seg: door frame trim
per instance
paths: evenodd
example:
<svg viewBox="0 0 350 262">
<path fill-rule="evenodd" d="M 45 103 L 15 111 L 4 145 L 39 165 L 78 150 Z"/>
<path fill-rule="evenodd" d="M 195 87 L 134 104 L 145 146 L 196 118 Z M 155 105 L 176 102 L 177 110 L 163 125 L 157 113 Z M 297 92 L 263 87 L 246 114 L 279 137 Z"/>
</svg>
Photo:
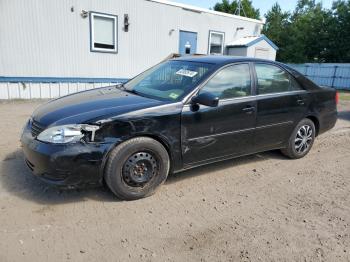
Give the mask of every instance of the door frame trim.
<svg viewBox="0 0 350 262">
<path fill-rule="evenodd" d="M 257 128 L 253 127 L 252 128 L 240 129 L 240 130 L 225 132 L 216 134 L 208 135 L 194 138 L 186 139 L 189 141 L 193 141 L 203 139 L 215 137 L 228 135 L 233 134 L 246 132 L 251 131 L 253 131 Z"/>
<path fill-rule="evenodd" d="M 226 132 L 215 134 L 204 136 L 188 139 L 188 141 L 193 141 L 201 139 L 209 138 L 214 137 L 227 135 L 231 134 L 240 133 L 244 132 L 253 131 L 257 129 L 261 129 L 268 128 L 276 126 L 292 124 L 295 123 L 292 121 L 286 121 L 282 122 L 266 125 L 243 129 L 234 131 Z"/>
</svg>

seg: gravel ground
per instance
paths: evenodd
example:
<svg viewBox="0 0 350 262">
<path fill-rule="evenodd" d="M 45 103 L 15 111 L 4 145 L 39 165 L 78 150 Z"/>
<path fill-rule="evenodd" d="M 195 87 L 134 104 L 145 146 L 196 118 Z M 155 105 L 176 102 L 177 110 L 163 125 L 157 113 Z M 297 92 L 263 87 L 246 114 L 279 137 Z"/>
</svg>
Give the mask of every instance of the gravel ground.
<svg viewBox="0 0 350 262">
<path fill-rule="evenodd" d="M 343 101 L 339 106 L 339 121 L 334 129 L 318 137 L 310 154 L 301 160 L 288 160 L 277 151 L 269 152 L 222 162 L 198 168 L 171 176 L 154 196 L 133 202 L 117 201 L 108 190 L 101 188 L 84 190 L 64 191 L 49 187 L 31 175 L 24 164 L 19 142 L 19 138 L 23 124 L 40 101 L 30 102 L 17 101 L 0 103 L 1 133 L 3 138 L 0 142 L 0 261 L 192 261 L 350 261 L 350 102 Z"/>
</svg>

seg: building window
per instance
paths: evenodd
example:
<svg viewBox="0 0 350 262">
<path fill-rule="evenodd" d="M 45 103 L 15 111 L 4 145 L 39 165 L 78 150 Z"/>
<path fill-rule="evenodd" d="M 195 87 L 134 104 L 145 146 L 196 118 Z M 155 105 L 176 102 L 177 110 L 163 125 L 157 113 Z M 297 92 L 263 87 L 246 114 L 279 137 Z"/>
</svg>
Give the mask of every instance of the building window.
<svg viewBox="0 0 350 262">
<path fill-rule="evenodd" d="M 211 55 L 223 55 L 224 51 L 224 40 L 225 34 L 222 32 L 210 31 L 209 34 L 209 52 L 207 52 Z"/>
<path fill-rule="evenodd" d="M 90 12 L 90 50 L 97 52 L 106 52 L 117 53 L 117 16 L 105 14 Z"/>
</svg>

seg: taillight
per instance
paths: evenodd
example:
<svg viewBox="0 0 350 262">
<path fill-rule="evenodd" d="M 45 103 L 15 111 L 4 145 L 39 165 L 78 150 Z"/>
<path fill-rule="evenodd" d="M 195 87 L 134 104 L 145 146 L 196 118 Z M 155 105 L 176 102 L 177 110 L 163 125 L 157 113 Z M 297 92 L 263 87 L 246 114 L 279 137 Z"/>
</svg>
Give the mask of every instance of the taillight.
<svg viewBox="0 0 350 262">
<path fill-rule="evenodd" d="M 338 104 L 339 100 L 339 95 L 338 91 L 336 91 L 335 100 L 336 104 Z"/>
</svg>

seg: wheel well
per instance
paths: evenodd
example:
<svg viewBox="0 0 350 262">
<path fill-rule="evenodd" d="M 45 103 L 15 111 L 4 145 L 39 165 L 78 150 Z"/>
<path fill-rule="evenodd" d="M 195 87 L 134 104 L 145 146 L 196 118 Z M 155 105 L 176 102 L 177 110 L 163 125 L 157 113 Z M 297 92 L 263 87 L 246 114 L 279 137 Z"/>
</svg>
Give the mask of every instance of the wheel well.
<svg viewBox="0 0 350 262">
<path fill-rule="evenodd" d="M 170 147 L 164 140 L 157 136 L 150 135 L 146 134 L 148 135 L 140 135 L 135 137 L 147 137 L 151 138 L 155 140 L 164 146 L 164 147 L 168 153 L 170 161 L 171 163 L 172 161 L 172 156 L 170 151 Z"/>
<path fill-rule="evenodd" d="M 315 126 L 316 134 L 315 133 L 316 137 L 319 133 L 319 120 L 314 116 L 309 116 L 306 118 L 310 119 L 314 124 Z"/>
</svg>

